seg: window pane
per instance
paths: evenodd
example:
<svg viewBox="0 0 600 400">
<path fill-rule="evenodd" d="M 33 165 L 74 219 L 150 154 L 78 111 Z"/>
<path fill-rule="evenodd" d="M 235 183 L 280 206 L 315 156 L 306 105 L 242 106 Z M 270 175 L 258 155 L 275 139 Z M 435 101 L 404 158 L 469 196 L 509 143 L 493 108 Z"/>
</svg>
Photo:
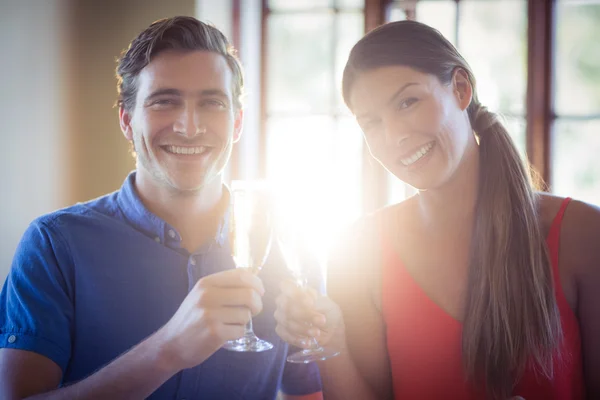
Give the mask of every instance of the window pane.
<svg viewBox="0 0 600 400">
<path fill-rule="evenodd" d="M 335 102 L 333 96 L 339 95 L 333 92 L 334 85 L 332 84 L 334 55 L 332 43 L 333 25 L 333 14 L 274 14 L 268 18 L 268 54 L 266 59 L 268 68 L 267 77 L 268 91 L 267 96 L 269 113 L 279 112 L 318 113 L 330 113 Z"/>
<path fill-rule="evenodd" d="M 268 178 L 273 184 L 285 207 L 299 214 L 299 219 L 305 224 L 302 228 L 313 248 L 320 256 L 324 256 L 331 239 L 342 226 L 349 223 L 360 215 L 361 205 L 362 136 L 354 119 L 349 117 L 338 120 L 328 117 L 306 117 L 302 118 L 270 118 L 267 125 L 268 141 Z"/>
<path fill-rule="evenodd" d="M 527 48 L 527 4 L 525 0 L 462 0 L 460 4 L 459 49 L 473 70 L 477 81 L 479 100 L 492 111 L 525 116 L 526 110 L 525 106 L 526 94 L 527 64 L 526 52 Z"/>
<path fill-rule="evenodd" d="M 364 0 L 335 0 L 334 2 L 337 7 L 341 9 L 362 9 L 364 6 Z"/>
<path fill-rule="evenodd" d="M 556 113 L 560 115 L 585 115 L 593 114 L 600 115 L 600 2 L 587 3 L 562 0 L 557 3 L 557 26 L 556 37 L 557 41 L 555 65 L 556 88 L 557 92 L 555 97 Z"/>
<path fill-rule="evenodd" d="M 456 45 L 455 41 L 456 37 L 456 2 L 453 0 L 424 0 L 416 2 L 416 17 L 417 21 L 424 23 L 436 29 L 447 39 L 453 44 Z"/>
<path fill-rule="evenodd" d="M 319 8 L 328 7 L 333 6 L 333 0 L 268 0 L 268 5 L 270 9 L 279 11 L 282 10 L 301 10 Z"/>
<path fill-rule="evenodd" d="M 390 6 L 388 13 L 387 21 L 390 22 L 404 20 L 406 20 L 406 13 L 404 9 L 401 5 L 395 4 L 394 4 Z"/>
<path fill-rule="evenodd" d="M 552 154 L 552 168 L 553 180 L 552 191 L 560 195 L 572 197 L 595 204 L 600 206 L 600 163 L 597 158 L 600 153 L 600 120 L 582 121 L 571 121 L 558 119 L 555 124 Z"/>
<path fill-rule="evenodd" d="M 343 101 L 341 85 L 343 70 L 348 59 L 350 51 L 354 45 L 364 34 L 364 17 L 362 13 L 341 13 L 337 18 L 337 31 L 336 58 L 336 80 L 335 78 L 336 90 L 335 95 L 337 106 L 338 113 L 349 113 Z"/>
</svg>

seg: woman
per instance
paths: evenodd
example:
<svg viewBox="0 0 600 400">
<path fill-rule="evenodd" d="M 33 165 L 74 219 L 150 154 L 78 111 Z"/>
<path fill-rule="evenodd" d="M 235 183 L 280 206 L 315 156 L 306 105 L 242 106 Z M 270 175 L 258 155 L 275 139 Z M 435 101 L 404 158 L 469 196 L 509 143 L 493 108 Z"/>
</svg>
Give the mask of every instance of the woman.
<svg viewBox="0 0 600 400">
<path fill-rule="evenodd" d="M 290 285 L 284 286 L 276 314 L 279 335 L 293 345 L 304 346 L 311 334 L 323 345 L 342 348 L 342 355 L 320 363 L 326 399 L 506 399 L 517 395 L 529 400 L 600 398 L 600 292 L 600 209 L 583 203 L 536 192 L 530 176 L 504 126 L 478 101 L 474 76 L 465 60 L 438 31 L 417 22 L 405 21 L 386 24 L 370 32 L 354 46 L 343 74 L 343 96 L 361 126 L 372 156 L 399 179 L 419 189 L 418 194 L 401 203 L 382 209 L 358 222 L 333 254 L 329 267 L 328 297 L 315 302 Z"/>
</svg>

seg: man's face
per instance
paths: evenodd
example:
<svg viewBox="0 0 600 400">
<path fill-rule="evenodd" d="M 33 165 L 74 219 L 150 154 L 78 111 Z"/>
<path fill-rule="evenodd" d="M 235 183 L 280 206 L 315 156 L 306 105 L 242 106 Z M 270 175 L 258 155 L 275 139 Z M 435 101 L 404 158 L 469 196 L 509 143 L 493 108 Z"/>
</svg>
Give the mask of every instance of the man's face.
<svg viewBox="0 0 600 400">
<path fill-rule="evenodd" d="M 235 109 L 232 94 L 232 72 L 224 57 L 216 53 L 204 51 L 185 52 L 172 50 L 161 52 L 139 73 L 135 107 L 131 110 L 120 110 L 121 127 L 127 139 L 132 141 L 137 155 L 137 169 L 138 177 L 170 191 L 194 193 L 219 178 L 230 156 L 233 144 L 239 139 L 242 125 L 242 111 Z"/>
</svg>

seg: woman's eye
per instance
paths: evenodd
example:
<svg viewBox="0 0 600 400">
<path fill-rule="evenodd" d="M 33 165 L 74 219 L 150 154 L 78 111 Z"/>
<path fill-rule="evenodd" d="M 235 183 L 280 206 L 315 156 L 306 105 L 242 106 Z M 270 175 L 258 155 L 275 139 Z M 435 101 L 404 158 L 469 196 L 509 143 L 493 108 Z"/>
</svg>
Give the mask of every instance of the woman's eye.
<svg viewBox="0 0 600 400">
<path fill-rule="evenodd" d="M 412 97 L 401 101 L 398 107 L 398 109 L 403 110 L 408 108 L 418 102 L 418 99 L 413 97 Z"/>
</svg>

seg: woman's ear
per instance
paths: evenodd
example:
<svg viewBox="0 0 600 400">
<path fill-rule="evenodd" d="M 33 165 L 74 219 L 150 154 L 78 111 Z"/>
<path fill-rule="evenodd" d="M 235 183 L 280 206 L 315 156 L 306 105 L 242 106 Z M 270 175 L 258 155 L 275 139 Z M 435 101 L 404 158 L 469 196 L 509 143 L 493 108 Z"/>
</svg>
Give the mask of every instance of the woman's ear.
<svg viewBox="0 0 600 400">
<path fill-rule="evenodd" d="M 454 70 L 452 79 L 452 83 L 453 91 L 456 97 L 459 106 L 463 111 L 467 109 L 470 104 L 472 100 L 473 92 L 473 88 L 470 80 L 466 71 L 462 68 L 459 67 Z"/>
</svg>

